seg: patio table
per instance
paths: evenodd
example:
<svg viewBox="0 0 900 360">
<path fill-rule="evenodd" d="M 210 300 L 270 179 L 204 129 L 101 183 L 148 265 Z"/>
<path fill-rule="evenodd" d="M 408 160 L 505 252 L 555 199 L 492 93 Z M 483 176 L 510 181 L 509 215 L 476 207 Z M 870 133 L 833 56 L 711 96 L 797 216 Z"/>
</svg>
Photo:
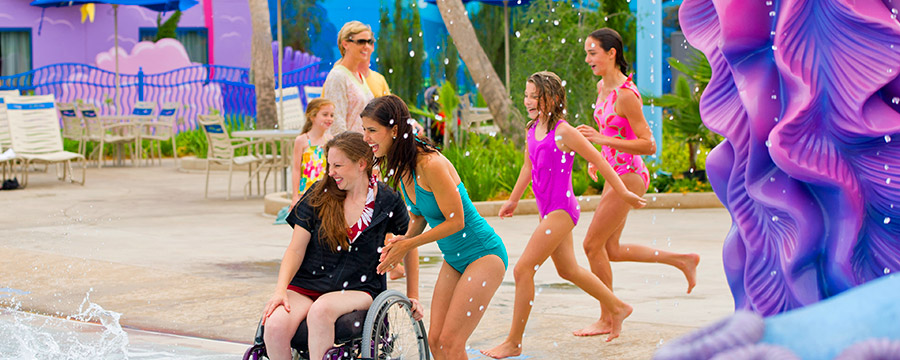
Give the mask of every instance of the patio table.
<svg viewBox="0 0 900 360">
<path fill-rule="evenodd" d="M 280 159 L 275 153 L 273 156 L 275 167 L 282 169 L 282 191 L 287 191 L 288 186 L 287 177 L 287 170 L 292 154 L 293 139 L 301 134 L 301 130 L 297 129 L 291 129 L 287 130 L 281 129 L 262 129 L 258 130 L 249 130 L 233 131 L 231 134 L 232 137 L 237 137 L 262 140 L 273 145 L 272 149 L 274 150 L 276 144 L 280 145 L 281 155 Z"/>
</svg>

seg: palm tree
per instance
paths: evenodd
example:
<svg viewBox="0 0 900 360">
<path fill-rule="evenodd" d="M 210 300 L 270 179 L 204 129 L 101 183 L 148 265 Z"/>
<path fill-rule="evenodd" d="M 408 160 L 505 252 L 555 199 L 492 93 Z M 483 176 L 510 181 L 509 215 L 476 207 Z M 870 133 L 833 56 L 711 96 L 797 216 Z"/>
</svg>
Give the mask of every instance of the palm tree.
<svg viewBox="0 0 900 360">
<path fill-rule="evenodd" d="M 252 34 L 251 57 L 251 75 L 256 91 L 256 102 L 257 128 L 274 128 L 277 123 L 277 115 L 275 103 L 275 85 L 272 46 L 273 39 L 271 33 L 268 4 L 267 0 L 248 0 L 251 16 Z"/>
<path fill-rule="evenodd" d="M 478 84 L 478 88 L 480 93 L 486 101 L 496 124 L 506 136 L 513 138 L 517 143 L 524 138 L 524 119 L 521 113 L 516 111 L 505 87 L 480 44 L 461 0 L 438 0 L 437 4 L 444 22 L 456 46 L 458 51 L 474 81 Z"/>
</svg>

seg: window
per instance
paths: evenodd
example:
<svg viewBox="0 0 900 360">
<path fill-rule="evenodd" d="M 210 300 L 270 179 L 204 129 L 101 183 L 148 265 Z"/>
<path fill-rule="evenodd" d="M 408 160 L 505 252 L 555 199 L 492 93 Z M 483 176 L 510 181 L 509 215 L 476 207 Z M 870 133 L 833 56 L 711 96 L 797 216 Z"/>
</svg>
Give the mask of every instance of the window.
<svg viewBox="0 0 900 360">
<path fill-rule="evenodd" d="M 7 76 L 26 72 L 32 69 L 31 29 L 4 29 L 0 28 L 0 76 Z"/>
<path fill-rule="evenodd" d="M 186 50 L 192 62 L 208 64 L 208 56 L 207 29 L 199 27 L 182 28 L 180 27 L 176 29 L 176 39 L 182 43 Z M 157 28 L 139 28 L 140 41 L 153 41 L 157 34 Z"/>
</svg>

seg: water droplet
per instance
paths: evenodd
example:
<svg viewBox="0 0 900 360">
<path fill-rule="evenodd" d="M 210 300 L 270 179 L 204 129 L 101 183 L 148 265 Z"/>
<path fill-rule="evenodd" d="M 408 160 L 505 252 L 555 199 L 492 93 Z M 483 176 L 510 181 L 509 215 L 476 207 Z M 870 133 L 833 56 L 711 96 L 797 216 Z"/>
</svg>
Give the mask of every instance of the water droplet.
<svg viewBox="0 0 900 360">
<path fill-rule="evenodd" d="M 766 1 L 766 5 L 768 6 L 772 6 L 772 3 L 774 3 L 770 0 L 768 1 Z"/>
<path fill-rule="evenodd" d="M 777 99 L 777 95 L 773 94 L 771 97 L 772 100 L 776 100 Z"/>
<path fill-rule="evenodd" d="M 390 73 L 388 74 L 392 74 L 393 73 L 393 69 L 391 67 L 388 72 Z"/>
<path fill-rule="evenodd" d="M 885 217 L 883 221 L 884 224 L 889 224 L 891 222 L 891 218 L 889 217 Z"/>
<path fill-rule="evenodd" d="M 338 252 L 342 251 L 342 246 L 338 246 L 337 249 Z"/>
<path fill-rule="evenodd" d="M 770 17 L 774 17 L 776 14 L 776 12 L 774 11 L 770 11 L 769 14 Z"/>
<path fill-rule="evenodd" d="M 470 317 L 471 316 L 471 312 L 468 312 L 467 310 L 467 317 Z"/>
<path fill-rule="evenodd" d="M 554 26 L 558 26 L 559 24 L 559 20 L 554 20 L 553 22 Z"/>
<path fill-rule="evenodd" d="M 540 265 L 535 265 L 534 268 L 535 272 L 536 271 L 540 268 Z"/>
<path fill-rule="evenodd" d="M 772 145 L 771 141 L 767 140 L 765 142 L 765 146 L 767 147 L 771 147 Z"/>
<path fill-rule="evenodd" d="M 660 255 L 659 254 L 659 251 L 655 251 L 654 254 L 656 256 Z"/>
<path fill-rule="evenodd" d="M 891 182 L 891 178 L 887 178 L 885 181 L 886 184 L 890 184 Z"/>
<path fill-rule="evenodd" d="M 346 280 L 343 284 L 343 287 L 346 288 L 348 286 L 349 282 L 347 281 Z"/>
<path fill-rule="evenodd" d="M 464 154 L 464 156 L 468 157 L 470 154 L 469 150 L 468 152 L 467 150 Z"/>
<path fill-rule="evenodd" d="M 772 45 L 771 48 L 773 51 L 777 51 L 777 47 L 776 45 Z"/>
<path fill-rule="evenodd" d="M 883 271 L 884 274 L 886 275 L 890 273 L 892 271 L 889 268 L 885 267 Z"/>
<path fill-rule="evenodd" d="M 551 230 L 549 229 L 548 228 L 545 232 L 546 235 L 550 235 L 551 234 Z"/>
<path fill-rule="evenodd" d="M 486 287 L 486 282 L 485 280 L 482 284 L 482 287 Z"/>
<path fill-rule="evenodd" d="M 533 306 L 533 300 L 530 300 L 529 303 L 530 306 Z"/>
<path fill-rule="evenodd" d="M 358 327 L 360 326 L 360 322 L 356 321 L 355 323 L 354 321 L 354 327 Z"/>
<path fill-rule="evenodd" d="M 521 35 L 522 34 L 518 31 L 517 32 L 516 30 L 515 35 L 518 39 Z"/>
<path fill-rule="evenodd" d="M 772 216 L 771 220 L 774 222 L 777 222 L 779 219 L 779 217 L 777 216 Z"/>
<path fill-rule="evenodd" d="M 473 302 L 473 298 L 471 298 L 470 297 L 469 302 Z"/>
<path fill-rule="evenodd" d="M 890 143 L 891 141 L 891 137 L 890 135 L 886 135 L 884 136 L 884 140 L 886 143 Z"/>
<path fill-rule="evenodd" d="M 567 199 L 569 197 L 571 197 L 571 192 L 567 190 L 566 195 Z"/>
<path fill-rule="evenodd" d="M 894 104 L 900 104 L 900 97 L 893 97 L 891 101 Z"/>
<path fill-rule="evenodd" d="M 483 311 L 484 307 L 483 305 L 481 306 L 479 306 L 479 311 Z"/>
<path fill-rule="evenodd" d="M 775 178 L 774 177 L 770 177 L 770 182 L 774 182 L 775 180 Z"/>
<path fill-rule="evenodd" d="M 770 276 L 775 276 L 777 273 L 777 271 L 775 270 L 773 270 L 770 272 Z"/>
</svg>

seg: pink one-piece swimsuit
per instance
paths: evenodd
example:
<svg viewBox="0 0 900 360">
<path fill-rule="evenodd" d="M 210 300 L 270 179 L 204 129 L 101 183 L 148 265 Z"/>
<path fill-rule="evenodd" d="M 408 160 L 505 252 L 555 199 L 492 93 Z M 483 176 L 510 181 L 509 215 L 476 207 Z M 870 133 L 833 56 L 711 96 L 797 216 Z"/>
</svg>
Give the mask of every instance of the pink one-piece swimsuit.
<svg viewBox="0 0 900 360">
<path fill-rule="evenodd" d="M 541 218 L 543 218 L 553 211 L 562 209 L 568 213 L 572 219 L 573 224 L 577 224 L 580 214 L 580 207 L 573 193 L 572 172 L 574 157 L 574 152 L 565 153 L 557 148 L 556 128 L 566 120 L 559 120 L 552 130 L 541 140 L 536 139 L 535 130 L 539 124 L 532 126 L 528 131 L 527 144 L 530 160 L 532 164 L 532 187 Z"/>
<path fill-rule="evenodd" d="M 604 99 L 598 94 L 595 107 L 594 118 L 598 125 L 599 132 L 603 135 L 628 140 L 633 140 L 637 138 L 628 120 L 615 112 L 615 106 L 618 96 L 618 92 L 622 89 L 626 89 L 635 93 L 640 101 L 641 96 L 630 75 L 621 86 L 613 91 Z M 644 183 L 645 187 L 649 187 L 649 172 L 644 163 L 641 156 L 620 151 L 603 144 L 601 153 L 618 175 L 622 175 L 630 172 L 638 174 Z"/>
</svg>

